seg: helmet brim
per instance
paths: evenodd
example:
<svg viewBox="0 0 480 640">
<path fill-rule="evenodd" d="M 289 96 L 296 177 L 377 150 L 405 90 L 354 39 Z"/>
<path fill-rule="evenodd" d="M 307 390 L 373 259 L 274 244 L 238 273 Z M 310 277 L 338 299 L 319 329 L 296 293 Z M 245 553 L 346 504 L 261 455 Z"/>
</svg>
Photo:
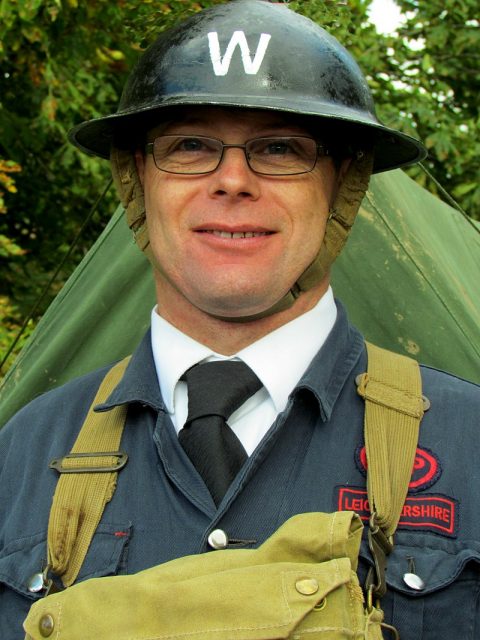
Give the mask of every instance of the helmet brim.
<svg viewBox="0 0 480 640">
<path fill-rule="evenodd" d="M 143 110 L 125 111 L 81 123 L 73 128 L 69 133 L 69 140 L 78 148 L 87 154 L 109 159 L 111 146 L 121 144 L 124 148 L 129 146 L 134 147 L 142 144 L 142 137 L 150 129 L 164 121 L 175 116 L 175 111 L 183 107 L 205 106 L 244 109 L 256 109 L 280 112 L 314 120 L 321 128 L 323 121 L 327 121 L 327 130 L 334 124 L 337 132 L 344 130 L 350 140 L 357 138 L 373 148 L 374 157 L 373 174 L 414 164 L 426 158 L 427 152 L 422 143 L 409 135 L 387 127 L 357 111 L 342 106 L 326 104 L 322 109 L 312 109 L 312 105 L 308 100 L 300 101 L 297 96 L 294 105 L 287 105 L 283 99 L 278 105 L 274 99 L 259 100 L 258 96 L 251 100 L 244 96 L 234 101 L 230 96 L 213 96 L 209 95 L 172 99 Z"/>
</svg>

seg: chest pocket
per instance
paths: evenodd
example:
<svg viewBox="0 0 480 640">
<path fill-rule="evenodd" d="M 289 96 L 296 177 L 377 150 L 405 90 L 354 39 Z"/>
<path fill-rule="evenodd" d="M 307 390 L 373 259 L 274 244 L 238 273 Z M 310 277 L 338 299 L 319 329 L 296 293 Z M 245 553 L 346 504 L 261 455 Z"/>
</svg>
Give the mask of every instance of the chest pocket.
<svg viewBox="0 0 480 640">
<path fill-rule="evenodd" d="M 46 561 L 46 539 L 45 532 L 31 536 L 21 537 L 5 546 L 0 553 L 0 593 L 2 597 L 2 608 L 0 618 L 0 638 L 25 638 L 19 620 L 26 617 L 32 602 L 41 598 L 43 594 L 31 592 L 28 587 L 32 576 L 42 571 Z M 130 527 L 102 523 L 98 528 L 93 539 L 84 563 L 78 577 L 78 581 L 90 578 L 114 575 L 125 572 L 126 552 L 130 535 Z"/>
<path fill-rule="evenodd" d="M 388 559 L 386 577 L 388 588 L 387 595 L 382 601 L 386 619 L 398 629 L 401 638 L 420 640 L 450 640 L 455 637 L 464 640 L 477 640 L 480 636 L 480 543 L 474 541 L 470 544 L 464 541 L 448 540 L 428 534 L 408 536 L 397 532 L 393 554 Z M 367 547 L 362 545 L 361 557 L 365 564 L 369 563 Z M 422 582 L 417 581 L 409 574 L 415 574 Z"/>
</svg>

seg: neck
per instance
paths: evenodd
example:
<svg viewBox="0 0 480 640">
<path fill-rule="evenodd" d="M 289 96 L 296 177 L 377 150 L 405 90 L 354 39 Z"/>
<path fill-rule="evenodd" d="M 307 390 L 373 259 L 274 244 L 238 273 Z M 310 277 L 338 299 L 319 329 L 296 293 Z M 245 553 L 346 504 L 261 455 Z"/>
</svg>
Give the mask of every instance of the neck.
<svg viewBox="0 0 480 640">
<path fill-rule="evenodd" d="M 271 332 L 312 309 L 328 289 L 330 278 L 326 277 L 320 284 L 301 294 L 289 309 L 258 319 L 246 322 L 233 322 L 217 318 L 193 306 L 184 298 L 178 299 L 174 305 L 168 304 L 162 294 L 161 287 L 157 286 L 157 313 L 175 327 L 195 340 L 205 345 L 217 353 L 227 356 L 231 356 Z"/>
</svg>

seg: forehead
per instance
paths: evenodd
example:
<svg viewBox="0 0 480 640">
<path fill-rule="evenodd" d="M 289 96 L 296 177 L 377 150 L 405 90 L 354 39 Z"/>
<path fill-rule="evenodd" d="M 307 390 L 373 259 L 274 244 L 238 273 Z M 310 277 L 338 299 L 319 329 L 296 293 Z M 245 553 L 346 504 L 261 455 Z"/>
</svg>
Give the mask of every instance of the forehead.
<svg viewBox="0 0 480 640">
<path fill-rule="evenodd" d="M 176 110 L 175 113 L 170 113 L 166 120 L 149 130 L 148 134 L 149 138 L 153 135 L 174 129 L 176 127 L 188 127 L 194 129 L 198 127 L 209 127 L 230 126 L 234 128 L 242 127 L 247 128 L 253 132 L 268 129 L 291 129 L 293 133 L 309 133 L 309 128 L 304 118 L 291 114 L 280 112 L 252 109 L 241 109 L 218 107 L 207 107 L 199 106 Z"/>
</svg>

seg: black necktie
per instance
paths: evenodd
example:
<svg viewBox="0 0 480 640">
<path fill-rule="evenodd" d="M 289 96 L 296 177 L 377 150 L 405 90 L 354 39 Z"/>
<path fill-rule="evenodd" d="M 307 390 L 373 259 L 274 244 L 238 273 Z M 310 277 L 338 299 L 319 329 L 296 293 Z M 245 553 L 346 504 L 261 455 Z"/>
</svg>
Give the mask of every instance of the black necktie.
<svg viewBox="0 0 480 640">
<path fill-rule="evenodd" d="M 207 486 L 217 506 L 228 488 L 246 459 L 247 455 L 240 441 L 226 422 L 230 415 L 261 387 L 262 383 L 248 366 L 240 361 L 217 361 L 196 365 L 188 370 L 181 379 L 187 381 L 188 391 L 188 417 L 183 429 L 179 433 L 179 441 Z"/>
</svg>

